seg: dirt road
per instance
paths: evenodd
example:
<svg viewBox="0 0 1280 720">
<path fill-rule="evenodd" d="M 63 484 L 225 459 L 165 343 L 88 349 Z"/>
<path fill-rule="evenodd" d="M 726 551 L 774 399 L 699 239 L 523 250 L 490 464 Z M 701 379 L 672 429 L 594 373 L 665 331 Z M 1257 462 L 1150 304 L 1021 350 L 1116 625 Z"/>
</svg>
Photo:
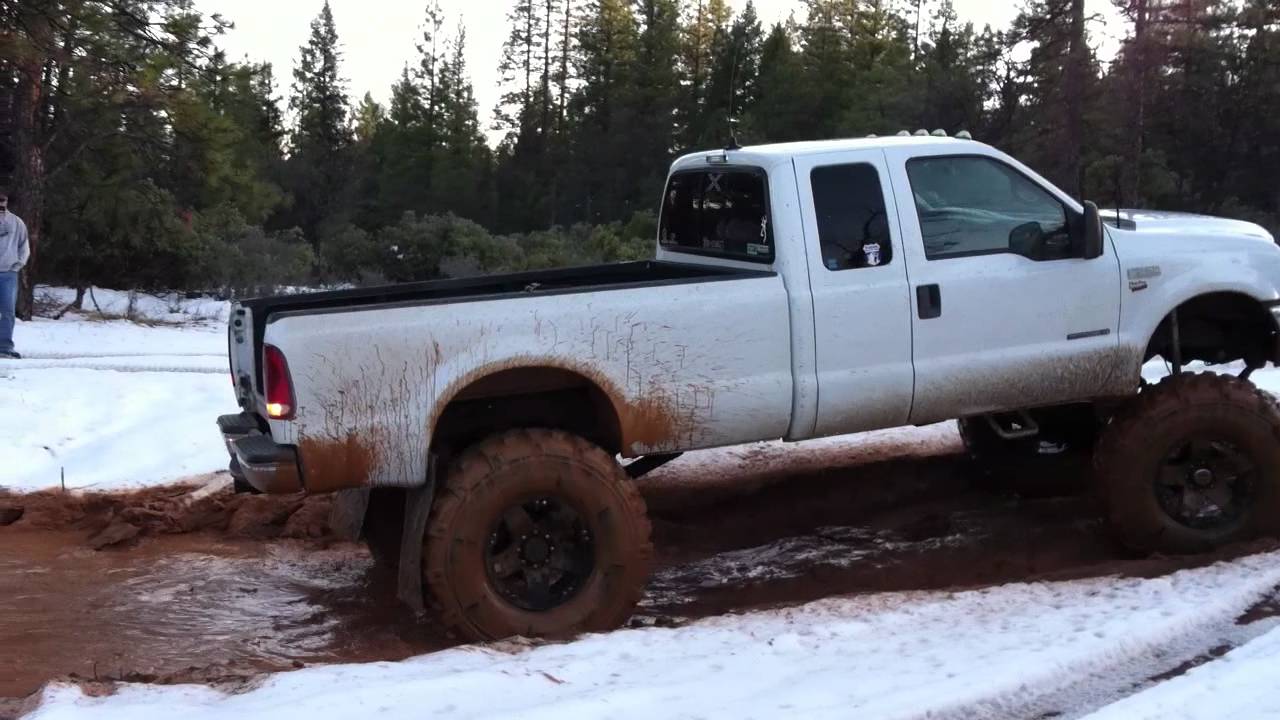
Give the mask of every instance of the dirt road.
<svg viewBox="0 0 1280 720">
<path fill-rule="evenodd" d="M 396 660 L 454 644 L 434 623 L 410 620 L 392 598 L 391 581 L 361 546 L 334 542 L 321 533 L 324 500 L 246 498 L 221 491 L 190 501 L 190 489 L 171 489 L 83 499 L 58 495 L 0 497 L 0 506 L 23 506 L 23 516 L 0 533 L 0 716 L 16 714 L 20 700 L 51 680 L 235 683 L 260 673 L 316 663 Z M 1118 573 L 1156 575 L 1269 546 L 1260 543 L 1197 558 L 1130 559 L 1109 541 L 1084 495 L 1030 498 L 983 481 L 960 456 L 953 440 L 939 440 L 927 448 L 889 440 L 854 452 L 836 445 L 797 451 L 768 446 L 740 449 L 730 463 L 675 465 L 641 481 L 654 521 L 660 568 L 633 624 L 671 624 L 708 615 L 848 593 L 955 587 Z M 1032 479 L 1031 486 L 1070 487 L 1083 471 L 1067 466 L 1062 477 Z"/>
</svg>

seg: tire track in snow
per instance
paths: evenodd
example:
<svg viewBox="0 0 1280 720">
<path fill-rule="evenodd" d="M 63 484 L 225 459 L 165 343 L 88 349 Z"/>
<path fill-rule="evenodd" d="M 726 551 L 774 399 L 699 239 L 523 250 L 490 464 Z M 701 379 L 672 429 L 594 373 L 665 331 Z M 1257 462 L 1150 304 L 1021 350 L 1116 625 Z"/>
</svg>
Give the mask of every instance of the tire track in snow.
<svg viewBox="0 0 1280 720">
<path fill-rule="evenodd" d="M 225 367 L 216 368 L 212 367 L 165 365 L 116 365 L 108 363 L 81 363 L 69 364 L 47 363 L 30 363 L 0 369 L 1 372 L 5 369 L 16 371 L 62 369 L 80 369 L 110 372 L 145 373 L 181 373 L 204 374 L 226 374 L 230 371 Z"/>
<path fill-rule="evenodd" d="M 74 353 L 40 352 L 38 353 L 27 353 L 20 362 L 31 360 L 87 359 L 102 358 L 127 358 L 150 357 L 198 357 L 225 358 L 227 353 L 173 352 L 156 353 L 128 352 L 94 353 Z"/>
<path fill-rule="evenodd" d="M 989 718 L 1038 720 L 1044 718 L 1071 720 L 1085 717 L 1109 705 L 1185 672 L 1188 668 L 1218 657 L 1230 649 L 1240 647 L 1280 625 L 1280 617 L 1267 617 L 1251 622 L 1242 619 L 1251 608 L 1280 592 L 1280 566 L 1264 570 L 1245 587 L 1200 604 L 1201 613 L 1187 616 L 1167 610 L 1168 622 L 1135 627 L 1108 652 L 1076 659 L 1064 668 L 1041 669 L 1040 678 L 1029 672 L 1015 689 L 998 692 L 986 699 L 932 710 L 919 717 L 934 720 Z"/>
</svg>

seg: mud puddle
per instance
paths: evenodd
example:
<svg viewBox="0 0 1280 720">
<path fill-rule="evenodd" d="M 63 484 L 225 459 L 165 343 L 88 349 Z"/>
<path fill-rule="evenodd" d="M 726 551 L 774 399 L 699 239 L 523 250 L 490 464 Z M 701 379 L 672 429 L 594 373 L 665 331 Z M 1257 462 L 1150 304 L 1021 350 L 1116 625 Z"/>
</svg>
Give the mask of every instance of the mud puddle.
<svg viewBox="0 0 1280 720">
<path fill-rule="evenodd" d="M 316 663 L 396 660 L 453 645 L 433 621 L 416 622 L 396 603 L 391 572 L 375 565 L 363 546 L 332 541 L 313 529 L 323 510 L 297 499 L 244 499 L 213 492 L 193 502 L 171 490 L 128 500 L 97 498 L 70 509 L 54 500 L 30 501 L 22 520 L 0 531 L 0 699 L 26 696 L 50 680 L 235 683 L 260 673 Z M 1254 545 L 1196 558 L 1127 559 L 1107 538 L 1090 503 L 1078 496 L 1036 498 L 989 488 L 958 456 L 877 457 L 790 474 L 753 475 L 750 468 L 680 478 L 678 470 L 647 477 L 641 486 L 653 515 L 658 567 L 635 624 L 677 624 L 694 618 L 853 593 L 962 587 L 1034 579 L 1054 579 L 1118 573 L 1154 575 L 1266 548 Z M 139 529 L 137 535 L 94 552 L 85 540 L 122 521 Z"/>
<path fill-rule="evenodd" d="M 356 545 L 313 546 L 298 542 L 253 542 L 198 535 L 153 538 L 127 551 L 97 552 L 83 547 L 78 534 L 21 532 L 3 534 L 4 557 L 0 559 L 0 697 L 20 697 L 33 692 L 50 678 L 72 676 L 82 680 L 219 681 L 319 662 L 401 658 L 432 646 L 426 629 L 399 624 L 394 600 L 380 592 L 367 551 Z"/>
</svg>

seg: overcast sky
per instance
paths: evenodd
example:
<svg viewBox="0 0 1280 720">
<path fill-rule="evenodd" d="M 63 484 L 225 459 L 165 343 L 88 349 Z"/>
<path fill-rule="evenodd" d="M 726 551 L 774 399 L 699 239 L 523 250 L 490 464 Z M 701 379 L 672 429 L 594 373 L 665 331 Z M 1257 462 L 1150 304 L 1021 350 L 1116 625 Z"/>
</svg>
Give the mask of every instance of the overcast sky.
<svg viewBox="0 0 1280 720">
<path fill-rule="evenodd" d="M 354 101 L 367 91 L 384 103 L 404 64 L 416 60 L 415 42 L 419 36 L 426 0 L 330 0 L 344 56 L 342 71 Z M 298 48 L 307 41 L 310 21 L 318 14 L 324 0 L 197 0 L 197 7 L 207 13 L 219 13 L 236 26 L 219 40 L 231 60 L 269 61 L 274 65 L 279 94 L 287 97 Z M 460 20 L 466 24 L 468 36 L 467 58 L 484 126 L 488 128 L 499 93 L 496 70 L 501 46 L 507 35 L 505 17 L 512 0 L 440 0 L 451 27 Z M 1017 13 L 1015 0 L 953 0 L 960 17 L 978 25 L 1006 26 Z M 799 0 L 756 0 L 756 6 L 766 26 L 795 12 L 798 19 L 803 19 L 803 7 Z M 1110 0 L 1087 0 L 1089 11 L 1114 18 Z M 1107 36 L 1121 32 L 1112 21 L 1096 40 L 1111 44 Z M 747 0 L 730 0 L 735 9 L 740 9 Z"/>
</svg>

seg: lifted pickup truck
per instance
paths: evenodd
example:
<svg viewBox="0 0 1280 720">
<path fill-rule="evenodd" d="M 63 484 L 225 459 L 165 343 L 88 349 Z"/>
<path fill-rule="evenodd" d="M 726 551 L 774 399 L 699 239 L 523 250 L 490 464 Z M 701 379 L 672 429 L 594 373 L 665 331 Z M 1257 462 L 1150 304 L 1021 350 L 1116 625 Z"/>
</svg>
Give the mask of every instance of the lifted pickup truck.
<svg viewBox="0 0 1280 720">
<path fill-rule="evenodd" d="M 1119 211 L 1107 222 L 1010 156 L 968 139 L 910 136 L 773 145 L 697 153 L 675 161 L 663 196 L 656 261 L 248 300 L 234 307 L 229 332 L 231 370 L 242 412 L 219 419 L 239 481 L 270 493 L 339 491 L 368 536 L 398 536 L 401 596 L 421 603 L 424 591 L 445 622 L 467 636 L 552 635 L 611 628 L 625 621 L 644 590 L 653 556 L 645 507 L 631 480 L 681 452 L 778 438 L 790 441 L 957 418 L 971 450 L 984 457 L 1045 453 L 1069 443 L 1091 450 L 1111 521 L 1127 543 L 1144 550 L 1193 551 L 1275 529 L 1280 519 L 1280 409 L 1247 381 L 1248 373 L 1275 360 L 1280 299 L 1280 247 L 1258 225 L 1196 216 Z M 1181 372 L 1191 362 L 1243 362 L 1243 377 Z M 1157 355 L 1172 363 L 1173 376 L 1157 385 L 1143 384 L 1140 368 Z"/>
</svg>

